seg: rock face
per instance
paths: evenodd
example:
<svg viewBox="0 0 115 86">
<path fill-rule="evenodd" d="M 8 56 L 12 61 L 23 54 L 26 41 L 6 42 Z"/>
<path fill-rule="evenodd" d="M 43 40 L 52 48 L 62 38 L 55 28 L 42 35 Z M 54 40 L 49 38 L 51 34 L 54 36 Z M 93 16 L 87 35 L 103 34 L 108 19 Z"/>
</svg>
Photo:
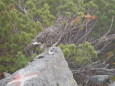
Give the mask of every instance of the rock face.
<svg viewBox="0 0 115 86">
<path fill-rule="evenodd" d="M 10 76 L 4 79 L 0 80 L 0 86 L 78 86 L 74 79 L 73 80 L 73 75 L 72 73 L 68 67 L 68 65 L 66 61 L 60 48 L 56 47 L 52 47 L 51 49 L 50 47 L 50 52 L 48 51 L 44 52 L 46 53 L 41 54 L 36 57 L 35 58 L 32 62 L 29 63 L 26 67 L 19 70 Z"/>
</svg>

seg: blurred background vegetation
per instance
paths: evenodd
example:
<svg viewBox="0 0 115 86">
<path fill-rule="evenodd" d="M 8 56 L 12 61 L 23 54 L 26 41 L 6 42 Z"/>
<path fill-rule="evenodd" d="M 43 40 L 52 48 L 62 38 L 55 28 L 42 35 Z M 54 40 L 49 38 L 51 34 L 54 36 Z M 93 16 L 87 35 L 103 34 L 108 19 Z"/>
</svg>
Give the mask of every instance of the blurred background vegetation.
<svg viewBox="0 0 115 86">
<path fill-rule="evenodd" d="M 54 24 L 55 19 L 60 16 L 65 16 L 69 18 L 75 14 L 80 17 L 82 17 L 86 14 L 88 13 L 92 15 L 95 15 L 98 20 L 97 24 L 96 24 L 93 33 L 92 31 L 92 36 L 94 39 L 105 33 L 109 28 L 111 24 L 111 19 L 115 14 L 115 0 L 0 0 L 0 73 L 5 72 L 13 73 L 14 72 L 18 69 L 24 67 L 24 65 L 28 63 L 35 55 L 34 55 L 29 58 L 25 55 L 24 50 L 24 49 L 32 40 L 35 36 L 45 28 L 50 26 Z M 88 62 L 86 63 L 90 63 L 89 57 L 90 58 L 97 58 L 97 54 L 94 48 L 87 42 L 84 43 L 77 46 L 73 44 L 67 45 L 59 45 L 62 49 L 67 60 L 70 61 L 74 61 L 78 63 L 78 64 L 82 64 L 84 60 Z M 109 54 L 110 55 L 115 53 L 115 48 L 111 48 L 107 54 L 102 56 L 106 59 L 106 57 L 109 58 Z M 111 33 L 115 33 L 115 20 L 113 23 L 112 29 L 113 28 Z M 115 59 L 115 56 L 111 58 Z M 114 45 L 111 46 L 115 46 L 115 43 Z"/>
</svg>

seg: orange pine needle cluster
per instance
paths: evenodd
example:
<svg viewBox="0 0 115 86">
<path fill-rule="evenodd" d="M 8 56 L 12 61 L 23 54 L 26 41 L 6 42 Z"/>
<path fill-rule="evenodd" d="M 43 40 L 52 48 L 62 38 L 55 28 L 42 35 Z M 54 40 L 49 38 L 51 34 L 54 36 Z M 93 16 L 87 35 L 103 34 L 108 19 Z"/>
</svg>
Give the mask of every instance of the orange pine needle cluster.
<svg viewBox="0 0 115 86">
<path fill-rule="evenodd" d="M 81 18 L 76 18 L 75 20 L 74 18 L 70 24 L 73 25 L 74 25 L 80 21 L 81 21 Z"/>
<path fill-rule="evenodd" d="M 91 21 L 96 19 L 96 16 L 95 16 L 88 14 L 83 16 L 85 17 L 87 23 L 90 23 Z M 74 25 L 81 21 L 81 18 L 78 17 L 78 18 L 73 19 L 70 24 L 70 25 Z"/>
<path fill-rule="evenodd" d="M 89 23 L 93 20 L 96 19 L 96 16 L 93 16 L 89 14 L 88 14 L 84 16 L 86 18 L 86 22 Z"/>
</svg>

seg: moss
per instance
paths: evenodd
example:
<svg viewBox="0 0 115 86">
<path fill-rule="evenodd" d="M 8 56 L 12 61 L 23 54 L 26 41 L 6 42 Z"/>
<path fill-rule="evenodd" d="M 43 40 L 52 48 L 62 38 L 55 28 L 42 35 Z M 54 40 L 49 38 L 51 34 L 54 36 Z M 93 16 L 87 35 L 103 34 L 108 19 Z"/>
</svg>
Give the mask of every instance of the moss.
<svg viewBox="0 0 115 86">
<path fill-rule="evenodd" d="M 115 76 L 112 76 L 110 79 L 114 81 L 115 81 Z"/>
</svg>

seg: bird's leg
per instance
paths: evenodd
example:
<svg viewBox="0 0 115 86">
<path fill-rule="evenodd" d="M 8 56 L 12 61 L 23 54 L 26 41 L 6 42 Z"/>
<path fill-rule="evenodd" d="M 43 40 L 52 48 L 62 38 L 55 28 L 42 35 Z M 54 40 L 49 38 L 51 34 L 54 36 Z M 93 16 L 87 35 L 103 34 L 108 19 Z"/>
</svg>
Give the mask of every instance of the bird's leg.
<svg viewBox="0 0 115 86">
<path fill-rule="evenodd" d="M 55 54 L 53 53 L 58 53 L 56 49 L 55 48 L 57 47 L 54 46 L 52 47 L 50 47 L 48 51 L 48 54 L 53 55 Z"/>
</svg>

